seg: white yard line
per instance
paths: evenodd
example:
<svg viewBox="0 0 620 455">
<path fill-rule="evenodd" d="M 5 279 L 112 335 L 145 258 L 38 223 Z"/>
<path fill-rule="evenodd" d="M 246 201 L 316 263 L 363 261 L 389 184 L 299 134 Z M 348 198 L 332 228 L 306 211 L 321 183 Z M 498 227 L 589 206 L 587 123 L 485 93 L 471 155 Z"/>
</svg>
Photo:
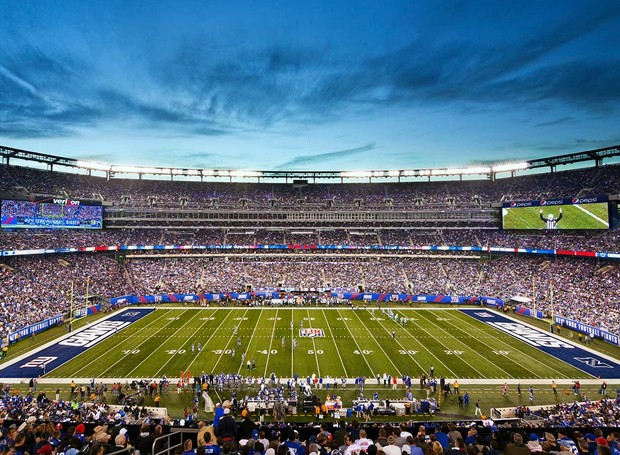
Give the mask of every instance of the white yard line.
<svg viewBox="0 0 620 455">
<path fill-rule="evenodd" d="M 331 338 L 332 338 L 334 345 L 336 351 L 341 362 L 345 376 L 346 377 L 348 377 L 348 373 L 337 344 L 329 323 L 328 322 L 327 326 L 329 330 Z M 325 320 L 327 321 L 327 319 L 325 316 Z"/>
<path fill-rule="evenodd" d="M 128 374 L 129 375 L 135 371 L 142 365 L 150 358 L 157 353 L 159 352 L 157 351 L 159 350 L 155 349 L 147 356 L 131 370 Z M 192 319 L 190 318 L 178 329 L 176 330 L 172 336 L 174 336 L 178 333 L 185 328 L 186 325 L 190 323 Z M 150 336 L 146 341 L 145 342 L 150 340 Z M 157 374 L 153 376 L 158 378 Z M 171 319 L 170 324 L 172 321 Z"/>
<path fill-rule="evenodd" d="M 484 359 L 484 356 L 475 351 L 475 349 L 471 346 L 469 346 L 462 342 L 457 338 L 449 334 L 448 331 L 444 331 L 450 338 L 454 340 L 461 345 L 466 349 L 470 351 L 474 351 L 476 354 Z M 440 337 L 437 337 L 436 340 L 449 351 L 455 350 L 455 348 L 446 346 L 442 341 Z M 432 321 L 428 318 L 425 318 L 424 315 L 421 315 L 424 320 L 436 327 L 441 327 L 437 323 Z M 479 377 L 484 377 L 484 375 L 472 364 L 470 366 L 481 376 Z M 456 357 L 460 359 L 460 355 Z M 507 373 L 504 369 L 503 372 Z"/>
<path fill-rule="evenodd" d="M 352 338 L 356 345 L 360 354 L 369 368 L 370 374 L 373 378 L 376 377 L 376 373 L 372 371 L 372 368 L 369 363 L 366 357 L 367 356 L 362 353 L 363 350 L 359 345 L 356 338 L 351 331 L 348 325 L 345 322 L 345 325 Z M 338 311 L 342 318 L 342 314 L 340 310 Z"/>
<path fill-rule="evenodd" d="M 314 337 L 312 337 L 313 349 L 315 360 L 317 367 L 317 373 L 319 378 L 323 377 L 321 376 L 320 363 L 318 358 L 316 346 L 316 342 Z M 308 327 L 311 328 L 315 328 L 313 323 L 311 322 L 311 318 L 310 313 L 308 308 L 307 307 L 308 323 Z"/>
<path fill-rule="evenodd" d="M 274 322 L 271 335 L 269 348 L 267 353 L 267 357 L 265 365 L 264 377 L 267 377 L 267 373 L 268 369 L 270 356 L 273 342 L 273 340 L 275 333 L 275 328 L 277 324 L 277 317 L 279 309 L 277 307 L 276 309 L 276 314 L 274 318 Z"/>
<path fill-rule="evenodd" d="M 260 324 L 256 323 L 252 332 L 250 339 L 247 344 L 247 347 L 244 353 L 246 356 L 246 360 L 249 361 L 251 360 L 247 357 L 249 353 L 249 349 L 252 341 L 254 338 L 254 336 L 259 325 Z M 243 362 L 242 361 L 239 368 L 237 373 L 240 374 L 244 366 Z M 262 308 L 258 318 L 260 322 L 262 315 Z"/>
<path fill-rule="evenodd" d="M 291 312 L 291 377 L 294 377 L 294 355 L 295 351 L 293 348 L 293 340 L 295 337 L 294 333 L 295 329 L 295 326 L 293 318 L 293 312 Z"/>
<path fill-rule="evenodd" d="M 414 356 L 413 354 L 407 354 L 416 365 L 418 365 L 423 373 L 425 373 L 425 369 L 417 360 Z M 405 346 L 400 342 L 401 338 L 402 337 L 398 337 L 394 339 L 398 344 L 405 352 L 409 351 L 409 348 Z M 429 353 L 432 356 L 436 358 L 433 353 L 429 350 L 424 350 Z M 389 329 L 382 324 L 381 324 L 385 330 L 389 333 Z M 408 336 L 414 340 L 416 339 L 408 333 Z M 401 326 L 402 328 L 406 329 L 402 324 Z M 439 363 L 443 363 L 441 362 L 439 361 Z M 421 342 L 420 345 L 422 345 Z"/>
<path fill-rule="evenodd" d="M 239 334 L 235 335 L 233 331 L 233 334 L 229 339 L 225 346 L 221 351 L 222 351 L 212 369 L 213 373 L 217 371 L 217 366 L 221 360 L 231 341 L 235 343 L 234 347 L 236 344 L 235 336 L 239 337 Z M 237 330 L 240 324 L 244 321 L 244 318 L 247 313 L 248 309 L 249 308 L 246 308 L 237 325 Z M 233 314 L 233 311 L 231 311 L 230 314 Z"/>
<path fill-rule="evenodd" d="M 358 319 L 363 325 L 366 330 L 370 335 L 370 336 L 377 345 L 380 348 L 384 355 L 386 359 L 388 359 L 395 369 L 398 375 L 398 376 L 402 377 L 403 375 L 398 366 L 396 366 L 396 365 L 392 359 L 383 348 L 380 343 L 373 334 L 368 327 L 361 319 L 359 315 L 356 312 L 360 310 L 351 310 L 356 316 Z M 373 376 L 376 377 L 376 374 Z"/>
<path fill-rule="evenodd" d="M 609 223 L 591 212 L 584 208 L 580 205 L 578 204 L 574 204 L 573 206 L 589 215 L 590 216 L 603 224 L 608 227 L 609 227 Z"/>
<path fill-rule="evenodd" d="M 155 374 L 154 377 L 159 377 L 161 372 L 165 367 L 167 365 L 173 360 L 174 356 L 175 355 L 170 355 L 169 358 L 160 368 Z M 199 351 L 194 358 L 195 359 L 190 362 L 189 366 L 184 369 L 184 371 L 192 370 L 190 368 L 194 361 L 200 353 Z M 187 343 L 189 343 L 189 337 L 187 337 L 185 341 L 177 351 L 184 348 Z M 200 327 L 196 332 L 196 333 L 200 333 L 200 331 L 205 324 L 208 323 L 208 319 L 207 321 L 204 321 Z M 189 321 L 193 320 L 192 319 L 191 317 Z"/>
</svg>

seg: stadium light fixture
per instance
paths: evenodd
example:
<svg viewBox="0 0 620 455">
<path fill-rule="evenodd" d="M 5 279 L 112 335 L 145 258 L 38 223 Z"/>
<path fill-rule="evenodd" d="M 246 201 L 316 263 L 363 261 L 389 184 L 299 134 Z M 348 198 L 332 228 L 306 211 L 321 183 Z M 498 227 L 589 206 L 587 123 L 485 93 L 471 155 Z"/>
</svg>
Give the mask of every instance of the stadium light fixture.
<svg viewBox="0 0 620 455">
<path fill-rule="evenodd" d="M 491 172 L 491 167 L 473 167 L 469 168 L 453 168 L 431 169 L 431 175 L 460 175 L 483 174 L 487 174 Z"/>
<path fill-rule="evenodd" d="M 111 165 L 109 164 L 94 162 L 82 160 L 77 160 L 76 163 L 77 167 L 83 168 L 86 169 L 102 171 L 110 171 L 111 167 Z"/>
<path fill-rule="evenodd" d="M 252 171 L 241 170 L 237 171 L 230 171 L 230 176 L 233 177 L 245 178 L 254 177 L 260 177 L 264 174 L 263 173 L 259 171 Z"/>
<path fill-rule="evenodd" d="M 201 170 L 199 169 L 190 169 L 172 168 L 171 170 L 171 174 L 173 175 L 194 176 L 200 176 L 201 174 Z"/>
<path fill-rule="evenodd" d="M 340 177 L 345 178 L 371 178 L 373 173 L 370 171 L 345 171 L 347 172 L 342 172 L 340 173 Z"/>
<path fill-rule="evenodd" d="M 111 167 L 111 171 L 118 173 L 139 173 L 141 172 L 141 168 L 134 166 L 121 166 L 114 165 Z"/>
<path fill-rule="evenodd" d="M 493 172 L 497 173 L 498 172 L 508 172 L 528 169 L 528 162 L 518 162 L 516 163 L 510 163 L 494 165 L 491 167 Z"/>
<path fill-rule="evenodd" d="M 171 169 L 169 168 L 143 168 L 146 170 L 142 171 L 145 173 L 154 174 L 161 174 L 170 175 Z"/>
<path fill-rule="evenodd" d="M 491 172 L 491 167 L 489 166 L 485 166 L 481 167 L 456 168 L 457 173 L 462 174 L 487 174 Z"/>
</svg>

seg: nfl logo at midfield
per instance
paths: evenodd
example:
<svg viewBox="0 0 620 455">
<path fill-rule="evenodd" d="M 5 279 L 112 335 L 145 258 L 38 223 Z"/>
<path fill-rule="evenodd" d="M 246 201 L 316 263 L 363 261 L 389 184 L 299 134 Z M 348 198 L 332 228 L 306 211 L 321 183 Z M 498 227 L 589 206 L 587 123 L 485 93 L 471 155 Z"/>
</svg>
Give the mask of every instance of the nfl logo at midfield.
<svg viewBox="0 0 620 455">
<path fill-rule="evenodd" d="M 303 328 L 302 330 L 301 328 L 299 333 L 300 337 L 323 337 L 325 336 L 324 331 L 323 329 L 307 328 Z"/>
</svg>

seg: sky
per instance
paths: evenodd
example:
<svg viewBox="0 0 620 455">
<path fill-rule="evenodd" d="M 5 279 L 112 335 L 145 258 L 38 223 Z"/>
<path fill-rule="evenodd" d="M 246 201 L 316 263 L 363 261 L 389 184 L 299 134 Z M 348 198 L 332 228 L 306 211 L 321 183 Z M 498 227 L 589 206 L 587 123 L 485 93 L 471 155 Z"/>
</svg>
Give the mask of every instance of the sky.
<svg viewBox="0 0 620 455">
<path fill-rule="evenodd" d="M 1 0 L 0 9 L 0 145 L 113 164 L 215 169 L 288 170 L 342 170 L 413 169 L 507 162 L 557 155 L 620 144 L 620 3 L 616 1 L 437 1 L 429 0 L 335 1 L 234 1 Z"/>
</svg>

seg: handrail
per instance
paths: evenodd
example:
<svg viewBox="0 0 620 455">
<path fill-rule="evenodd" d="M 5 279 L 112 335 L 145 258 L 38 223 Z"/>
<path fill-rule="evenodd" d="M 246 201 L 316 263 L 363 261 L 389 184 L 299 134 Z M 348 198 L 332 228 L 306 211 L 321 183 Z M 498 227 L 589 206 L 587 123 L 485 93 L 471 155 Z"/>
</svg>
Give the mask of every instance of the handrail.
<svg viewBox="0 0 620 455">
<path fill-rule="evenodd" d="M 152 455 L 169 455 L 174 453 L 176 448 L 180 447 L 183 448 L 184 436 L 186 434 L 190 434 L 197 435 L 199 429 L 193 428 L 172 428 L 170 433 L 161 436 L 155 439 L 153 443 L 152 450 Z M 155 451 L 155 449 L 158 444 L 158 442 L 163 440 L 165 444 L 162 444 L 162 450 L 158 452 Z M 171 446 L 172 438 L 180 437 L 179 442 Z"/>
</svg>

